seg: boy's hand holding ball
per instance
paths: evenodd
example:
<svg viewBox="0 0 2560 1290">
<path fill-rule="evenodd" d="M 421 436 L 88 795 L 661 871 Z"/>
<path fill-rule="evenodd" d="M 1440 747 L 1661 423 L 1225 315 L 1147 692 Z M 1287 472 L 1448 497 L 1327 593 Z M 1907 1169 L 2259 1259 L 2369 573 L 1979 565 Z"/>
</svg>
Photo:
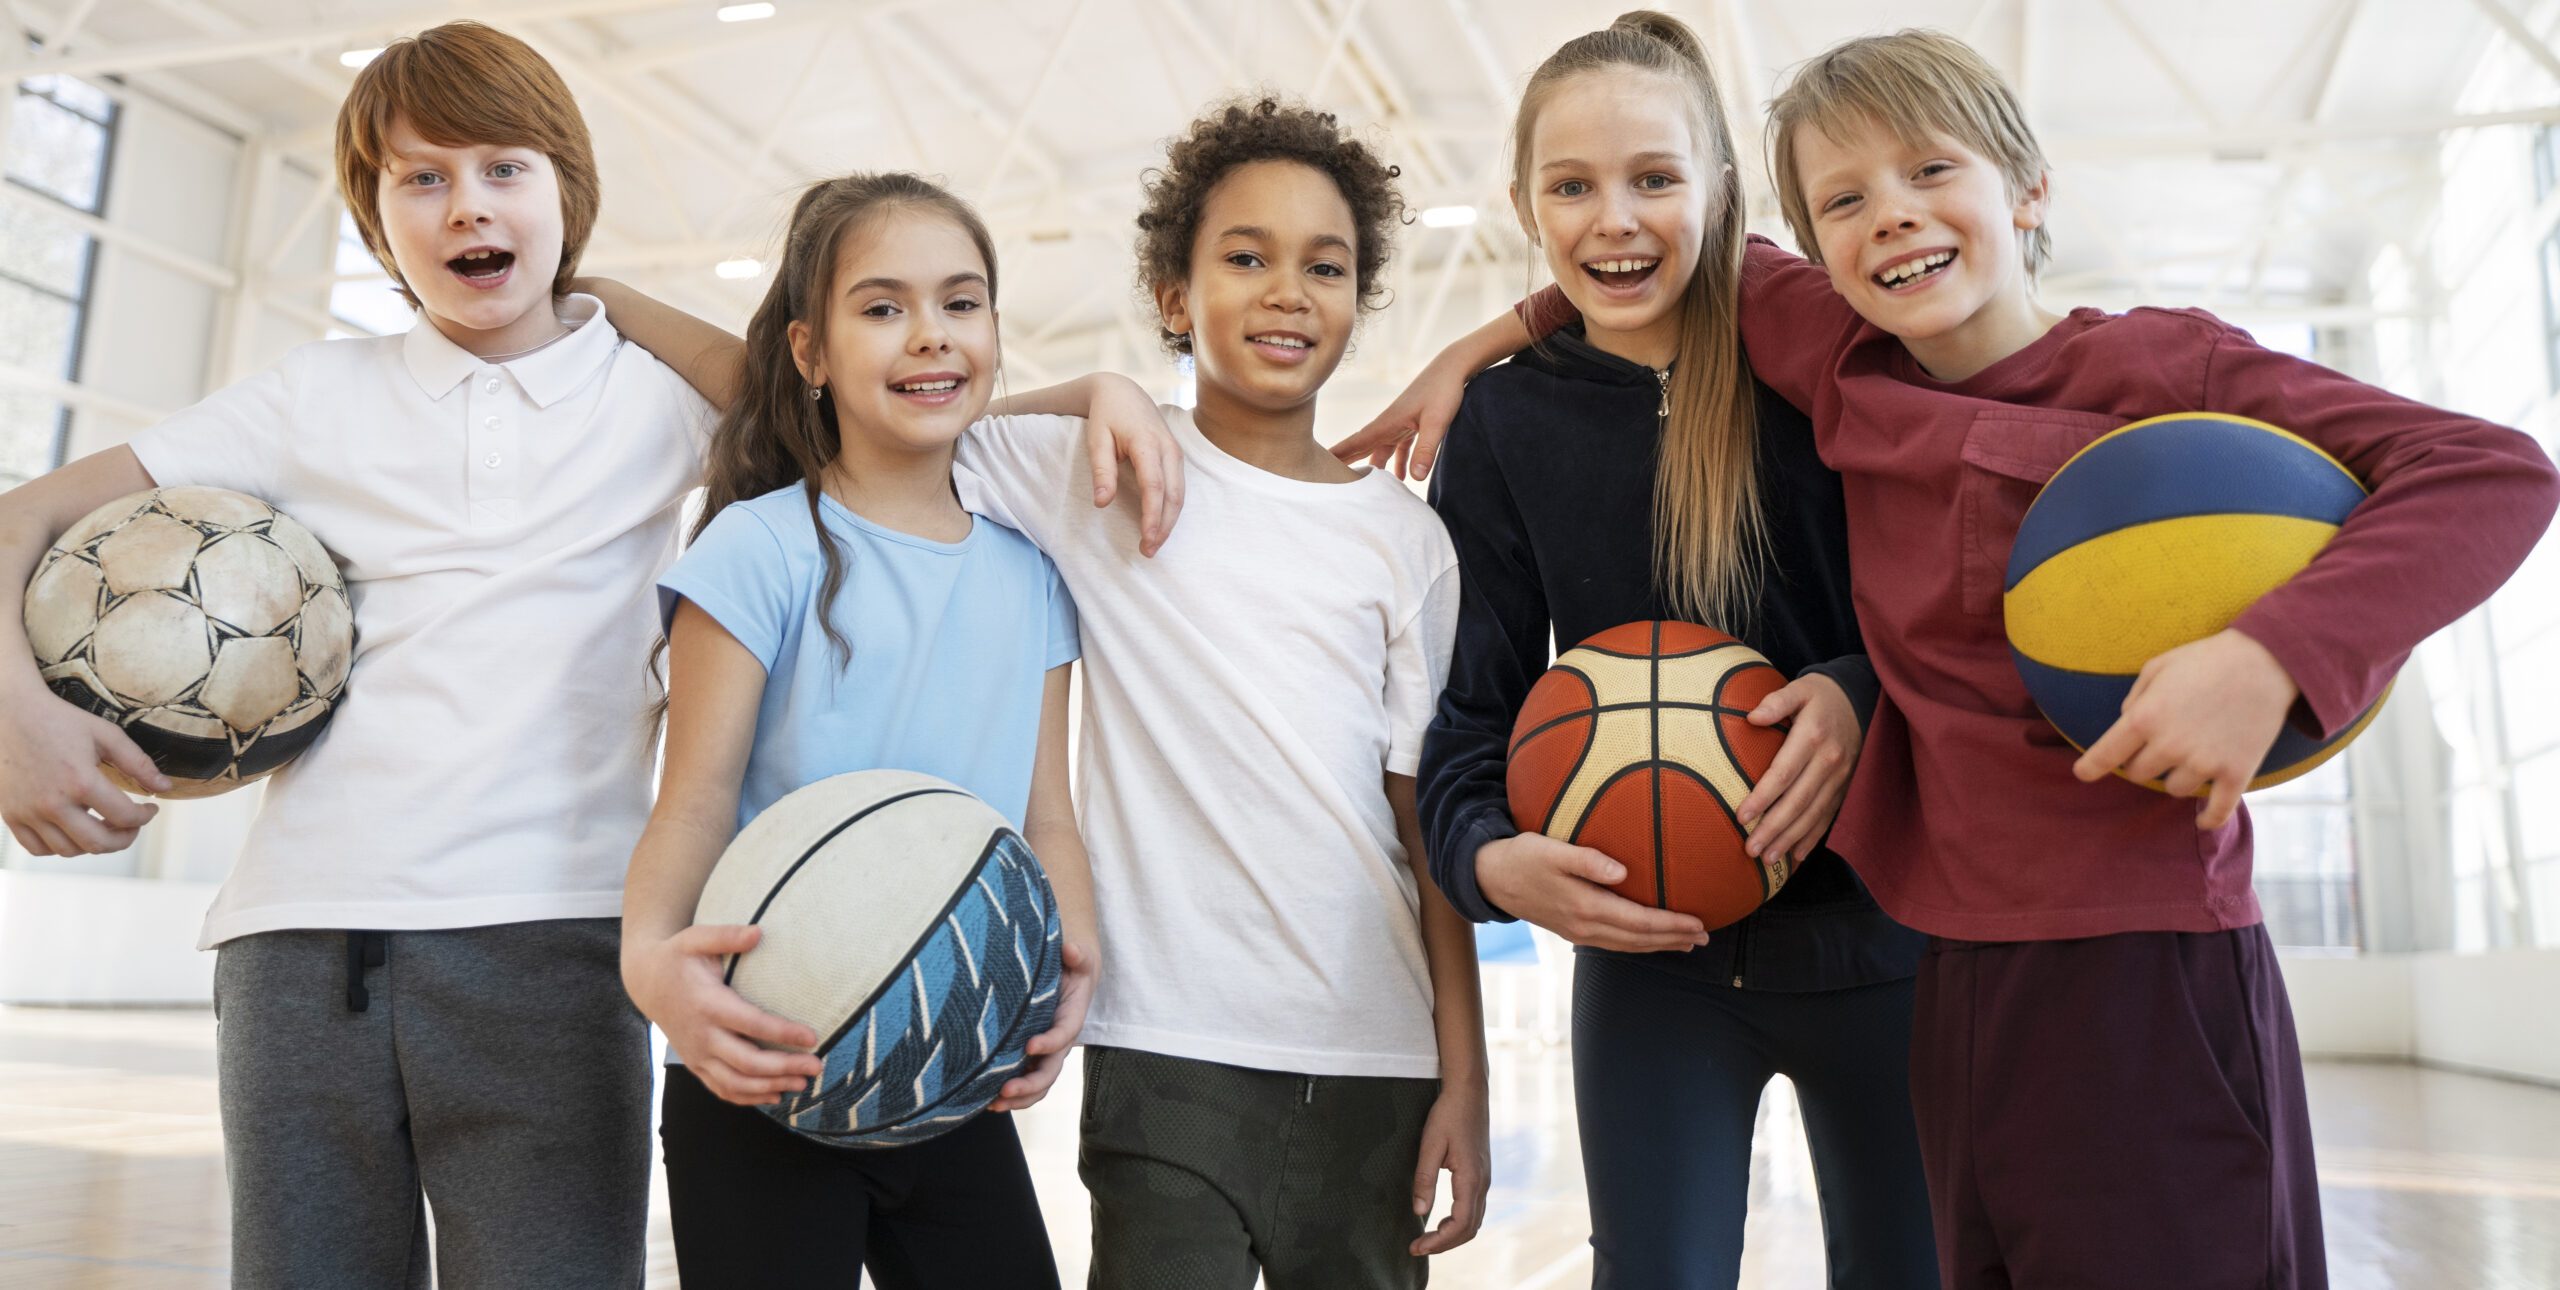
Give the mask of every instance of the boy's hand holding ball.
<svg viewBox="0 0 2560 1290">
<path fill-rule="evenodd" d="M 2200 829 L 2213 830 L 2228 822 L 2279 734 L 2299 690 L 2278 660 L 2261 644 L 2235 629 L 2228 629 L 2160 654 L 2142 668 L 2118 718 L 2074 765 L 2074 775 L 2088 783 L 2117 772 L 2140 783 L 2160 779 L 2171 795 L 2209 797 L 2196 820 Z"/>
</svg>

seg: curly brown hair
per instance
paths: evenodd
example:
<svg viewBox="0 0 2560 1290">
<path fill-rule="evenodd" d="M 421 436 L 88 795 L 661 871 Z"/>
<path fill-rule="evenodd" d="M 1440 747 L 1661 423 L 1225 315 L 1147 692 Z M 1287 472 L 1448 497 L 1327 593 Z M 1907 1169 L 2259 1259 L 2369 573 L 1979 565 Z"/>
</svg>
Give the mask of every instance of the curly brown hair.
<svg viewBox="0 0 2560 1290">
<path fill-rule="evenodd" d="M 1137 218 L 1138 287 L 1152 308 L 1157 286 L 1187 280 L 1192 252 L 1208 195 L 1222 179 L 1241 166 L 1267 160 L 1293 161 L 1310 167 L 1332 179 L 1350 208 L 1358 232 L 1354 275 L 1362 313 L 1382 307 L 1387 292 L 1380 278 L 1390 256 L 1395 228 L 1404 218 L 1405 204 L 1395 184 L 1401 168 L 1383 163 L 1367 145 L 1345 134 L 1333 114 L 1271 96 L 1232 100 L 1198 117 L 1184 134 L 1168 144 L 1166 164 L 1143 175 L 1145 203 Z M 1190 338 L 1158 327 L 1168 353 L 1190 354 Z"/>
</svg>

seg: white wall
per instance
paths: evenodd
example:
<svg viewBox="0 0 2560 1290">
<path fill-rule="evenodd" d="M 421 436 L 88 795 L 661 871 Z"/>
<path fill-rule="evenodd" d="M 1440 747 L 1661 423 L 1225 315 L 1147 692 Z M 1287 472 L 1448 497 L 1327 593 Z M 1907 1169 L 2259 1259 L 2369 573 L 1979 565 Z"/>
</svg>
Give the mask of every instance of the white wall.
<svg viewBox="0 0 2560 1290">
<path fill-rule="evenodd" d="M 175 409 L 200 398 L 216 313 L 224 295 L 219 288 L 109 243 L 100 247 L 83 348 L 81 384 L 146 408 Z M 106 191 L 106 218 L 113 225 L 208 262 L 219 263 L 226 254 L 233 168 L 241 146 L 239 139 L 139 93 L 124 95 Z M 141 426 L 101 410 L 75 416 L 74 457 L 123 441 Z"/>
<path fill-rule="evenodd" d="M 2553 1000 L 2560 997 L 2560 949 L 2523 949 L 2489 953 L 2438 952 L 2337 957 L 2287 957 L 2283 964 L 2302 1049 L 2307 1058 L 2397 1059 L 2560 1086 L 2560 1024 L 2555 1024 Z"/>
<path fill-rule="evenodd" d="M 0 1003 L 98 1004 L 208 1003 L 214 955 L 195 950 L 196 932 L 215 889 L 211 884 L 149 881 L 130 878 L 0 871 Z"/>
</svg>

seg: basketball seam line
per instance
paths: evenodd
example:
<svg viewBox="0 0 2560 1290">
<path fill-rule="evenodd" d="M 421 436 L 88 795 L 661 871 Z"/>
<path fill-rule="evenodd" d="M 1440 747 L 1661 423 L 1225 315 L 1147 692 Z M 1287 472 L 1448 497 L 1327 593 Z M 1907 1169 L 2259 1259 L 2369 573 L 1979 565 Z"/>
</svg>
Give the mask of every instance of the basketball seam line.
<svg viewBox="0 0 2560 1290">
<path fill-rule="evenodd" d="M 1756 778 L 1748 771 L 1731 742 L 1723 722 L 1714 722 L 1717 740 L 1727 760 L 1748 789 L 1756 787 Z M 1735 805 L 1726 803 L 1710 784 L 1709 795 L 1732 821 L 1737 835 L 1743 837 L 1747 848 L 1749 831 L 1741 822 Z M 1763 894 L 1763 902 L 1776 895 L 1776 889 L 1769 884 L 1767 865 L 1755 863 Z M 1747 664 L 1732 670 L 1718 681 L 1714 692 L 1720 697 L 1734 677 L 1751 666 Z M 1745 850 L 1745 859 L 1756 859 Z"/>
<path fill-rule="evenodd" d="M 1667 882 L 1664 855 L 1661 779 L 1658 774 L 1649 779 L 1652 821 L 1651 835 L 1652 841 L 1654 880 L 1657 908 L 1668 909 Z M 1661 622 L 1657 619 L 1651 626 L 1652 656 L 1648 663 L 1650 694 L 1650 751 L 1654 760 L 1661 760 L 1660 715 Z"/>
<path fill-rule="evenodd" d="M 978 878 L 983 875 L 1010 829 L 1002 829 L 991 835 L 982 853 L 946 902 L 925 924 L 925 930 L 897 961 L 905 966 L 891 973 L 849 1013 L 847 1020 L 818 1047 L 829 1050 L 848 1033 L 856 1020 L 868 1013 L 894 981 L 911 969 L 916 954 L 938 934 L 944 922 L 967 895 Z"/>
<path fill-rule="evenodd" d="M 1560 780 L 1554 793 L 1541 812 L 1538 832 L 1545 834 L 1554 821 L 1555 811 L 1583 769 L 1596 739 L 1584 741 L 1566 775 Z M 1598 697 L 1596 684 L 1578 669 L 1559 664 L 1557 670 L 1563 671 L 1584 684 L 1595 703 Z M 1506 757 L 1506 781 L 1508 776 L 1508 761 L 1514 758 L 1525 739 L 1514 742 Z M 1556 724 L 1552 722 L 1532 732 L 1532 736 Z M 1573 833 L 1578 836 L 1581 822 L 1577 820 Z"/>
<path fill-rule="evenodd" d="M 1750 710 L 1721 704 L 1684 701 L 1653 702 L 1630 701 L 1610 704 L 1599 704 L 1551 719 L 1528 731 L 1515 736 L 1509 750 L 1514 754 L 1523 746 L 1538 736 L 1569 722 L 1594 717 L 1601 714 L 1649 709 L 1668 709 L 1747 717 Z"/>
<path fill-rule="evenodd" d="M 818 850 L 843 832 L 871 815 L 899 802 L 927 795 L 957 795 L 961 790 L 946 787 L 940 788 L 927 787 L 908 791 L 883 800 L 863 809 L 812 841 L 772 885 L 746 921 L 746 925 L 759 925 L 762 916 Z M 731 984 L 740 955 L 731 955 L 722 978 L 724 984 Z"/>
<path fill-rule="evenodd" d="M 1641 660 L 1651 657 L 1666 659 L 1690 658 L 1738 647 L 1744 647 L 1739 640 L 1728 640 L 1694 649 L 1671 652 L 1652 656 L 1625 652 L 1587 643 L 1575 646 L 1570 652 L 1587 652 L 1605 657 L 1634 661 Z"/>
<path fill-rule="evenodd" d="M 1009 828 L 1000 830 L 991 839 L 976 868 L 971 871 L 970 880 L 961 884 L 950 903 L 929 923 L 929 928 L 938 928 L 969 890 L 999 849 L 1004 838 L 1010 836 L 1022 845 L 1025 854 L 1031 857 L 1034 872 L 1041 880 L 1035 885 L 1044 898 L 1041 922 L 1043 951 L 1040 957 L 1045 960 L 1045 930 L 1049 918 L 1055 911 L 1053 889 L 1049 888 L 1043 871 L 1039 867 L 1036 855 L 1030 852 L 1027 842 Z M 991 1048 L 967 1074 L 953 1083 L 952 1087 L 964 1086 L 982 1077 L 1000 1054 L 1010 1050 L 1014 1036 L 1027 1019 L 1028 1010 L 1003 1034 L 1003 1044 Z M 880 997 L 880 991 L 888 988 L 890 981 L 884 981 L 881 987 L 854 1012 L 843 1027 L 822 1048 L 830 1050 L 852 1027 L 852 1019 L 864 1016 Z M 891 1132 L 925 1118 L 933 1108 L 920 1108 L 912 1114 L 862 1131 L 868 1135 Z M 921 939 L 909 950 L 906 961 L 911 965 L 914 954 L 925 942 Z M 829 1133 L 820 1136 L 832 1139 L 851 1135 Z M 905 970 L 892 975 L 892 980 L 905 975 Z M 929 930 L 925 939 L 930 939 L 934 933 Z M 1034 981 L 1038 974 L 1035 968 Z"/>
</svg>

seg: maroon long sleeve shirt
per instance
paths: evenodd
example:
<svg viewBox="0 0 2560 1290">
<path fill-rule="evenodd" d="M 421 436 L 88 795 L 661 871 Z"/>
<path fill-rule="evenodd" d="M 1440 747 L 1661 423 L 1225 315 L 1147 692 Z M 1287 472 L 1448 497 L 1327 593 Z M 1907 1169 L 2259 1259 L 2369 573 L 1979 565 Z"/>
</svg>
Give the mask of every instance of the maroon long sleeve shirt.
<svg viewBox="0 0 2560 1290">
<path fill-rule="evenodd" d="M 2048 940 L 2137 931 L 2216 931 L 2258 922 L 2247 811 L 2212 832 L 2196 828 L 2197 805 L 2113 777 L 2086 785 L 2070 774 L 2078 754 L 2037 711 L 2007 650 L 2000 593 L 2018 523 L 2044 482 L 2080 447 L 2130 421 L 2179 411 L 2233 412 L 2287 428 L 2333 454 L 2372 491 L 2313 562 L 2232 624 L 2273 653 L 2302 691 L 2295 718 L 2334 733 L 2369 708 L 2416 644 L 2486 599 L 2526 557 L 2560 505 L 2560 480 L 2543 449 L 2518 431 L 2416 403 L 2258 344 L 2202 310 L 2074 311 L 2038 340 L 1966 381 L 1938 383 L 1895 338 L 1860 319 L 1816 266 L 1754 237 L 1743 274 L 1742 332 L 1756 374 L 1811 416 L 1821 457 L 1843 476 L 1854 603 L 1883 693 L 1832 837 L 1892 917 L 1927 933 L 1968 940 Z"/>
</svg>

